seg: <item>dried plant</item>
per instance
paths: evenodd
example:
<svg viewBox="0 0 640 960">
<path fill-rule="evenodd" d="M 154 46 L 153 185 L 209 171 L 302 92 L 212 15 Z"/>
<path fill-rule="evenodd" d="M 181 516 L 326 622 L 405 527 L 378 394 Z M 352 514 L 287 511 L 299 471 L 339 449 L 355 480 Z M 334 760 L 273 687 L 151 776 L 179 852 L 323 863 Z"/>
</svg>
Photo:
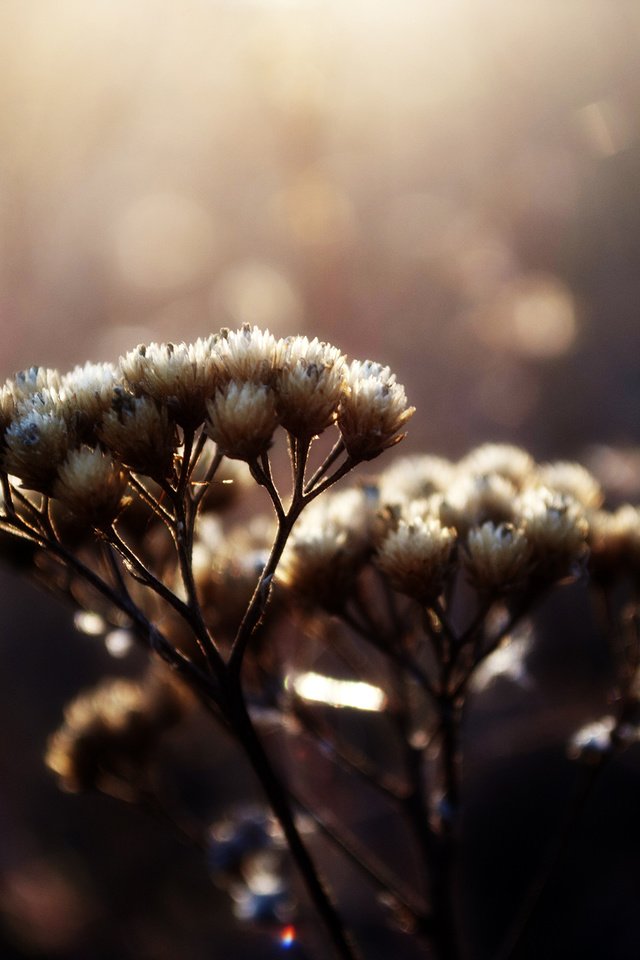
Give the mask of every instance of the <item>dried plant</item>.
<svg viewBox="0 0 640 960">
<path fill-rule="evenodd" d="M 28 545 L 30 568 L 48 587 L 148 648 L 152 655 L 149 673 L 138 681 L 110 680 L 73 702 L 49 745 L 47 761 L 68 790 L 95 789 L 148 803 L 155 788 L 153 765 L 160 739 L 199 704 L 252 765 L 272 812 L 250 809 L 203 828 L 213 877 L 233 894 L 239 914 L 280 924 L 284 946 L 296 939 L 296 907 L 288 861 L 295 865 L 337 957 L 358 958 L 357 931 L 309 852 L 305 831 L 313 830 L 335 846 L 379 895 L 375 903 L 430 956 L 451 960 L 463 955 L 457 932 L 455 871 L 461 799 L 461 725 L 470 694 L 500 668 L 501 655 L 511 650 L 510 670 L 521 669 L 524 650 L 518 630 L 549 592 L 577 580 L 588 583 L 601 608 L 618 672 L 611 714 L 577 732 L 568 751 L 589 773 L 573 814 L 578 814 L 606 760 L 638 736 L 640 513 L 629 505 L 607 513 L 598 483 L 577 463 L 536 464 L 523 449 L 485 444 L 455 464 L 426 454 L 402 459 L 342 490 L 332 488 L 359 464 L 371 461 L 401 440 L 413 410 L 391 370 L 371 361 L 348 361 L 336 347 L 300 336 L 279 340 L 249 325 L 190 344 L 140 345 L 116 366 L 88 364 L 65 375 L 35 367 L 7 381 L 0 393 L 1 525 L 7 557 L 14 536 Z M 389 863 L 369 850 L 350 823 L 315 793 L 304 769 L 291 772 L 265 749 L 262 724 L 278 724 L 286 736 L 302 739 L 378 799 L 387 815 L 407 826 L 406 850 Z M 279 430 L 287 437 L 291 488 L 283 495 L 274 468 L 272 446 Z M 537 904 L 535 895 L 506 931 L 500 958 L 512 955 Z M 372 735 L 364 745 L 343 717 L 370 716 Z M 257 487 L 269 498 L 271 514 L 246 520 Z M 417 851 L 417 866 L 399 870 Z"/>
</svg>

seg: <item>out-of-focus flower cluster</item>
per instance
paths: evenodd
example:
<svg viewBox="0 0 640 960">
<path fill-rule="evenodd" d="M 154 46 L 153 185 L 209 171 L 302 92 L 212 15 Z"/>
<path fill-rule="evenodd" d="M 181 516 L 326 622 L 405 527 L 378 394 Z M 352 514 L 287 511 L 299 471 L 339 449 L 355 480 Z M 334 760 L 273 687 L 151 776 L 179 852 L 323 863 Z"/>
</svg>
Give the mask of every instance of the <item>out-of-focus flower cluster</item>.
<svg viewBox="0 0 640 960">
<path fill-rule="evenodd" d="M 354 579 L 366 565 L 372 565 L 385 577 L 394 590 L 426 605 L 439 596 L 461 569 L 470 584 L 481 592 L 505 595 L 534 582 L 552 582 L 588 571 L 597 578 L 624 570 L 636 576 L 640 573 L 640 512 L 629 504 L 612 512 L 603 509 L 604 494 L 594 477 L 581 464 L 564 462 L 537 464 L 524 450 L 506 445 L 487 444 L 476 449 L 455 464 L 427 454 L 402 458 L 358 488 L 329 495 L 306 512 L 294 532 L 280 572 L 281 585 L 305 603 L 335 611 L 348 602 Z"/>
<path fill-rule="evenodd" d="M 96 688 L 82 694 L 67 706 L 63 724 L 49 740 L 46 759 L 48 766 L 56 773 L 65 789 L 72 791 L 95 789 L 128 799 L 135 799 L 138 787 L 143 786 L 146 769 L 162 736 L 182 719 L 189 708 L 191 700 L 185 688 L 178 686 L 169 674 L 153 669 L 141 682 L 119 679 L 106 679 Z"/>
</svg>

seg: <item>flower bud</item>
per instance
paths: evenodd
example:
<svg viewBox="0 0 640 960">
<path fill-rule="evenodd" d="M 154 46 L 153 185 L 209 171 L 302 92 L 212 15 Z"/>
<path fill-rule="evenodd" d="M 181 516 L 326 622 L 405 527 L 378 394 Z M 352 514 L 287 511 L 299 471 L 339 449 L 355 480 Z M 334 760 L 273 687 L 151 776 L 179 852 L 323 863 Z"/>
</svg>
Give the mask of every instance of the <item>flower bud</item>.
<svg viewBox="0 0 640 960">
<path fill-rule="evenodd" d="M 306 337 L 300 336 L 281 341 L 278 347 L 274 384 L 277 400 L 277 409 L 281 425 L 293 435 L 302 439 L 308 439 L 322 432 L 335 420 L 345 381 L 345 359 L 338 349 L 316 339 L 309 341 Z"/>
<path fill-rule="evenodd" d="M 121 510 L 128 481 L 127 475 L 120 465 L 114 461 L 110 454 L 97 449 L 82 448 L 70 452 L 66 460 L 59 469 L 57 478 L 53 486 L 53 495 L 58 499 L 79 519 L 99 528 L 110 525 Z"/>
<path fill-rule="evenodd" d="M 465 564 L 473 584 L 481 589 L 489 589 L 506 590 L 519 582 L 528 570 L 532 550 L 523 531 L 508 523 L 495 524 L 487 521 L 482 526 L 471 529 L 467 538 Z"/>
<path fill-rule="evenodd" d="M 452 552 L 456 541 L 455 531 L 442 526 L 438 520 L 429 518 L 422 520 L 417 518 L 410 523 L 401 520 L 397 529 L 389 534 L 379 547 L 376 558 L 377 565 L 388 577 L 394 589 L 426 605 L 438 595 L 449 572 Z"/>
<path fill-rule="evenodd" d="M 415 411 L 415 407 L 408 407 L 405 391 L 389 368 L 368 360 L 363 362 L 353 361 L 347 370 L 346 390 L 341 401 L 338 413 L 338 424 L 347 453 L 356 461 L 373 459 L 384 450 L 402 440 L 405 434 L 399 432 Z"/>
<path fill-rule="evenodd" d="M 145 397 L 134 397 L 118 387 L 115 392 L 112 409 L 105 416 L 99 431 L 100 438 L 118 460 L 135 471 L 160 481 L 173 476 L 173 459 L 177 441 L 175 429 L 165 408 L 160 409 L 154 401 Z"/>
<path fill-rule="evenodd" d="M 274 393 L 267 385 L 250 382 L 241 383 L 232 381 L 216 392 L 215 398 L 207 403 L 208 418 L 207 431 L 222 453 L 232 459 L 252 461 L 268 450 L 274 433 L 278 425 Z"/>
</svg>

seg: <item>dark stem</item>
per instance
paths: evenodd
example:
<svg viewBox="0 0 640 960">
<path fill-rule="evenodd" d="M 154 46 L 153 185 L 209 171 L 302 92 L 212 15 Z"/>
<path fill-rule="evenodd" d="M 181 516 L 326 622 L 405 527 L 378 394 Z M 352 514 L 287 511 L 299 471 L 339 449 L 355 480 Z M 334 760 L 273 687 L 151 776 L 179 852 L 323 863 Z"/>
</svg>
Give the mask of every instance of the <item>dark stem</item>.
<svg viewBox="0 0 640 960">
<path fill-rule="evenodd" d="M 333 944 L 337 956 L 345 960 L 357 960 L 358 954 L 345 929 L 344 925 L 321 880 L 314 864 L 299 834 L 285 789 L 277 776 L 254 728 L 246 708 L 242 694 L 238 687 L 236 694 L 231 694 L 228 701 L 229 718 L 233 731 L 244 750 L 254 771 L 264 790 L 271 807 L 281 826 L 293 858 L 301 874 L 310 897 L 322 921 Z"/>
</svg>

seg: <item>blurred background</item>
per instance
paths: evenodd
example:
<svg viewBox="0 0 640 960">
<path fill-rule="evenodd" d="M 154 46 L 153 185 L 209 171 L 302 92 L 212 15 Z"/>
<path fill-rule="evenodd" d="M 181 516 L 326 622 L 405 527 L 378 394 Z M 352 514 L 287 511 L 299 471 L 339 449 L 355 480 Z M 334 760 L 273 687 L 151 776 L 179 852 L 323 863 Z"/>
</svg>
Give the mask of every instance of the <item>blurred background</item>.
<svg viewBox="0 0 640 960">
<path fill-rule="evenodd" d="M 640 111 L 640 6 L 603 0 L 401 0 L 397 2 L 314 0 L 3 0 L 0 15 L 0 376 L 36 363 L 66 369 L 86 360 L 112 360 L 142 340 L 185 340 L 245 322 L 267 326 L 276 334 L 306 333 L 392 366 L 418 409 L 405 448 L 459 457 L 473 444 L 488 439 L 521 442 L 539 459 L 579 457 L 591 464 L 617 496 L 640 497 L 637 445 L 640 410 Z M 166 864 L 180 864 L 182 889 L 165 868 L 149 902 L 145 897 L 148 870 L 134 851 L 149 848 L 149 826 L 142 816 L 104 800 L 62 797 L 40 765 L 47 733 L 58 723 L 65 699 L 106 671 L 135 672 L 135 666 L 114 665 L 100 646 L 73 634 L 69 616 L 5 573 L 0 692 L 0 885 L 7 957 L 245 957 L 247 944 L 232 938 L 216 952 L 205 869 L 156 837 Z M 479 951 L 497 937 L 476 918 L 474 932 Z M 126 865 L 112 848 L 119 830 L 125 838 Z"/>
</svg>

